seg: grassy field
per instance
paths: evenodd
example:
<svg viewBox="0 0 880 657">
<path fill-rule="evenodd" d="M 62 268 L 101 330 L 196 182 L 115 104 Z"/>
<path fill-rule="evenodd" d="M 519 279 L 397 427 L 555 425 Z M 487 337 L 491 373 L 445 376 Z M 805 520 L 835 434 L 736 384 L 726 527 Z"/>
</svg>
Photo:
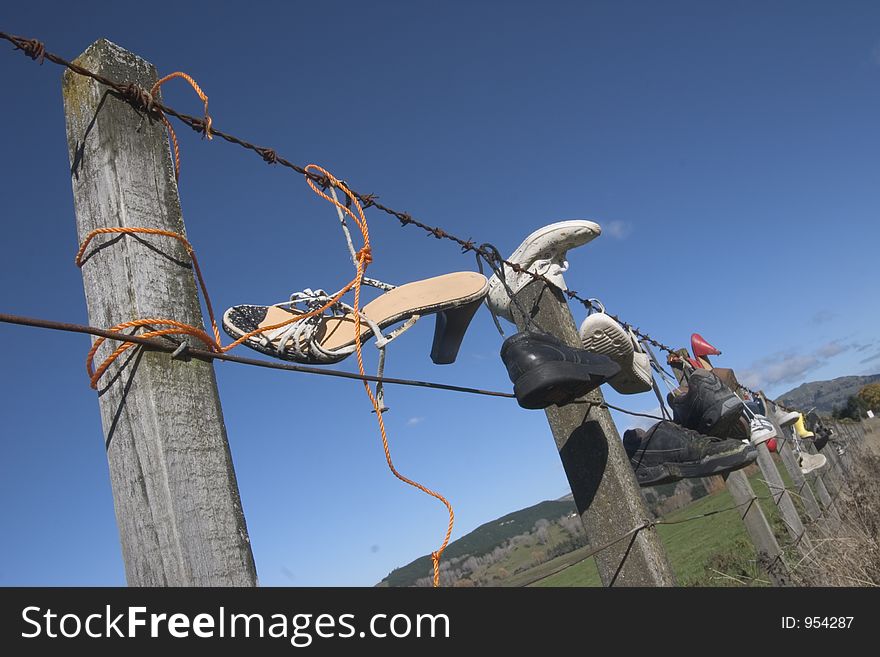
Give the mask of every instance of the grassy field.
<svg viewBox="0 0 880 657">
<path fill-rule="evenodd" d="M 738 511 L 729 511 L 711 516 L 677 524 L 657 526 L 659 533 L 668 553 L 678 584 L 688 586 L 767 585 L 754 565 L 755 553 L 746 533 Z M 568 586 L 601 586 L 595 562 L 591 557 L 531 585 L 545 587 Z M 678 522 L 735 505 L 728 491 L 724 489 L 664 517 L 665 521 Z M 589 552 L 589 548 L 583 548 L 506 579 L 504 586 L 520 586 L 555 570 Z M 790 541 L 772 499 L 759 501 L 781 544 L 785 545 Z M 759 470 L 748 477 L 758 497 L 768 496 L 769 492 Z M 784 468 L 779 462 L 779 469 L 786 481 L 786 485 L 791 485 Z"/>
</svg>

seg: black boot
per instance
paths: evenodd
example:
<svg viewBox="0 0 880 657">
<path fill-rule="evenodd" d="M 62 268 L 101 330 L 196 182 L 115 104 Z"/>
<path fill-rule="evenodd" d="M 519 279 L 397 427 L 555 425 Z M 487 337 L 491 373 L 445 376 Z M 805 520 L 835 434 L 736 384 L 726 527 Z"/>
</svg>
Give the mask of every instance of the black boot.
<svg viewBox="0 0 880 657">
<path fill-rule="evenodd" d="M 742 468 L 757 460 L 757 450 L 743 441 L 706 436 L 669 421 L 662 421 L 647 430 L 633 429 L 625 431 L 623 443 L 641 487 L 677 481 L 684 478 L 695 478 L 721 474 Z"/>
<path fill-rule="evenodd" d="M 501 357 L 508 371 L 518 403 L 522 408 L 539 409 L 555 404 L 560 406 L 568 403 L 594 389 L 618 373 L 621 367 L 608 357 L 568 346 L 555 337 L 544 333 L 522 332 L 505 339 L 501 349 Z"/>
<path fill-rule="evenodd" d="M 675 422 L 689 429 L 695 430 L 705 435 L 729 438 L 735 430 L 735 426 L 744 410 L 743 402 L 711 372 L 706 370 L 696 370 L 689 376 L 687 393 L 677 396 L 670 393 L 667 398 L 672 409 Z"/>
</svg>

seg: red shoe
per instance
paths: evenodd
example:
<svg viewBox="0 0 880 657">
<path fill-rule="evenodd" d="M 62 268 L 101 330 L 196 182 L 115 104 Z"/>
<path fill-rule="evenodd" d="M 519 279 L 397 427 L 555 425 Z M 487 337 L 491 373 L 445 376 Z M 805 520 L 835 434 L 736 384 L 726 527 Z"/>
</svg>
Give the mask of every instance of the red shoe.
<svg viewBox="0 0 880 657">
<path fill-rule="evenodd" d="M 720 351 L 710 344 L 701 336 L 697 333 L 693 333 L 691 337 L 691 343 L 693 355 L 697 360 L 711 355 L 721 355 Z"/>
</svg>

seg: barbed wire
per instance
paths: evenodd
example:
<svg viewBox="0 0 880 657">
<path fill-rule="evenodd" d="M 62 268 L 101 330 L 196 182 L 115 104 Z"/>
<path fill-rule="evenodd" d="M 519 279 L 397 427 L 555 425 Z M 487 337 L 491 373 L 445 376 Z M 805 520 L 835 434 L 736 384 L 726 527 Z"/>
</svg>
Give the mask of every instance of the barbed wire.
<svg viewBox="0 0 880 657">
<path fill-rule="evenodd" d="M 575 559 L 560 565 L 552 570 L 517 586 L 526 587 L 551 577 L 569 568 L 577 565 L 593 557 L 623 540 L 638 533 L 643 530 L 661 525 L 673 525 L 682 524 L 702 519 L 723 513 L 737 510 L 746 507 L 743 517 L 747 514 L 752 505 L 758 500 L 771 500 L 773 496 L 759 496 L 755 495 L 746 502 L 676 520 L 666 520 L 660 519 L 647 521 L 631 530 L 592 549 Z"/>
<path fill-rule="evenodd" d="M 268 164 L 278 164 L 307 177 L 324 189 L 332 186 L 331 181 L 325 176 L 317 174 L 279 155 L 275 149 L 258 145 L 216 128 L 212 120 L 188 115 L 160 102 L 144 88 L 132 82 L 121 83 L 89 70 L 46 50 L 44 43 L 37 39 L 13 35 L 0 31 L 0 38 L 12 43 L 17 50 L 41 64 L 46 60 L 66 68 L 77 74 L 90 78 L 114 90 L 120 99 L 153 118 L 160 118 L 162 114 L 171 115 L 192 129 L 206 136 L 215 136 L 257 154 Z M 416 219 L 409 213 L 393 209 L 379 202 L 376 194 L 362 193 L 350 188 L 353 195 L 360 200 L 364 208 L 373 207 L 397 219 L 402 226 L 412 225 L 421 229 L 431 236 L 456 243 L 463 253 L 472 252 L 492 267 L 498 268 L 504 265 L 514 271 L 558 289 L 546 276 L 529 270 L 516 263 L 500 258 L 498 250 L 488 242 L 479 245 L 472 239 L 463 239 L 437 226 L 431 226 Z M 615 314 L 608 312 L 594 300 L 580 296 L 574 289 L 559 290 L 571 300 L 579 302 L 588 311 L 602 310 L 611 318 L 634 333 L 637 337 L 669 354 L 673 354 L 676 350 L 656 339 L 638 327 Z M 754 398 L 761 393 L 744 387 Z M 778 402 L 773 403 L 787 411 L 791 411 Z"/>
<path fill-rule="evenodd" d="M 92 335 L 140 345 L 148 349 L 172 354 L 172 358 L 187 359 L 191 357 L 207 361 L 217 360 L 233 362 L 246 365 L 359 380 L 422 387 L 496 397 L 515 398 L 513 394 L 504 392 L 478 389 L 433 382 L 372 376 L 272 361 L 247 358 L 190 347 L 187 343 L 173 341 L 167 338 L 163 341 L 101 329 L 96 327 L 0 313 L 0 322 L 30 327 Z M 743 517 L 757 500 L 771 500 L 778 505 L 774 491 L 786 491 L 800 498 L 799 492 L 788 486 L 778 487 L 762 479 L 771 495 L 755 495 L 746 502 L 676 520 L 656 520 L 648 521 L 591 550 L 573 561 L 520 585 L 524 587 L 539 582 L 588 559 L 629 537 L 637 535 L 640 531 L 660 525 L 675 525 L 694 521 L 746 507 Z M 595 405 L 619 411 L 631 415 L 661 420 L 666 418 L 636 412 L 606 403 L 595 403 Z M 843 491 L 843 486 L 839 486 L 831 502 L 833 505 Z M 792 545 L 796 546 L 805 535 L 803 531 Z M 846 483 L 844 475 L 839 481 Z M 625 554 L 620 566 L 626 561 Z"/>
<path fill-rule="evenodd" d="M 205 119 L 184 114 L 161 102 L 141 86 L 131 82 L 121 83 L 96 73 L 46 50 L 42 41 L 0 32 L 0 38 L 10 42 L 25 55 L 42 64 L 46 60 L 69 69 L 76 74 L 88 77 L 114 90 L 120 99 L 157 120 L 161 113 L 172 116 L 199 133 L 217 137 L 258 154 L 267 164 L 279 164 L 309 178 L 318 185 L 325 189 L 331 186 L 331 181 L 324 176 L 315 174 L 279 155 L 275 149 L 260 146 L 218 129 Z M 402 226 L 411 225 L 416 226 L 437 239 L 445 239 L 456 243 L 464 253 L 471 252 L 482 258 L 490 265 L 505 265 L 515 272 L 526 275 L 554 287 L 553 282 L 543 275 L 528 270 L 516 263 L 499 258 L 489 242 L 479 245 L 472 239 L 465 240 L 437 226 L 431 226 L 416 219 L 410 213 L 395 210 L 379 202 L 376 194 L 361 193 L 351 188 L 352 193 L 362 202 L 364 208 L 373 207 L 396 218 Z M 672 348 L 657 340 L 634 325 L 611 313 L 606 313 L 610 317 L 650 344 L 668 353 L 673 353 Z M 561 290 L 569 299 L 577 301 L 590 310 L 599 310 L 600 306 L 592 300 L 582 297 L 574 290 Z"/>
<path fill-rule="evenodd" d="M 317 174 L 278 155 L 274 149 L 257 145 L 216 128 L 211 121 L 182 113 L 160 102 L 141 86 L 131 82 L 122 83 L 98 74 L 48 51 L 41 41 L 0 32 L 0 37 L 41 65 L 46 60 L 66 68 L 76 74 L 90 78 L 114 91 L 117 97 L 154 119 L 167 114 L 206 136 L 215 136 L 258 154 L 267 164 L 278 164 L 305 176 L 324 189 L 334 184 L 327 176 Z M 490 396 L 513 398 L 514 394 L 432 382 L 372 376 L 305 366 L 246 358 L 193 348 L 185 343 L 167 343 L 87 326 L 36 319 L 0 313 L 0 321 L 27 326 L 89 334 L 141 345 L 150 349 L 170 353 L 176 358 L 192 357 L 205 360 L 221 360 L 262 367 L 375 382 L 423 387 Z M 517 263 L 500 258 L 498 250 L 489 243 L 478 245 L 471 239 L 463 239 L 437 226 L 431 226 L 416 219 L 410 213 L 395 210 L 379 202 L 376 194 L 361 193 L 351 189 L 352 194 L 367 208 L 372 207 L 397 219 L 402 226 L 414 225 L 435 238 L 448 240 L 458 245 L 463 253 L 474 253 L 496 271 L 505 266 L 516 272 L 558 289 L 546 276 L 527 270 Z M 775 499 L 773 495 L 752 497 L 748 502 L 674 521 L 655 520 L 646 522 L 590 551 L 576 560 L 522 585 L 529 586 L 586 560 L 645 529 L 689 522 L 747 507 L 745 514 L 756 500 Z M 606 314 L 649 344 L 669 354 L 675 351 L 634 325 L 611 313 Z M 600 306 L 590 299 L 581 297 L 574 289 L 559 290 L 570 300 L 579 302 L 589 311 L 600 310 Z M 632 411 L 603 402 L 600 406 L 634 416 L 662 420 L 667 418 Z M 761 393 L 742 387 L 756 399 L 763 397 Z M 775 405 L 784 410 L 790 410 L 774 400 Z M 835 500 L 843 490 L 839 486 Z"/>
</svg>

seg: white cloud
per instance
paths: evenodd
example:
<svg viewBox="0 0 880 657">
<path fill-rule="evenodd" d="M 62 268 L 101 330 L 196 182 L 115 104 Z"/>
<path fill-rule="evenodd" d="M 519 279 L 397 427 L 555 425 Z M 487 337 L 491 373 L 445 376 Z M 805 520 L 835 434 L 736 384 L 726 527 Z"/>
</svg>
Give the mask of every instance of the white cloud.
<svg viewBox="0 0 880 657">
<path fill-rule="evenodd" d="M 413 426 L 417 425 L 422 422 L 426 418 L 419 416 L 415 416 L 417 417 L 410 417 L 406 422 L 406 426 Z"/>
<path fill-rule="evenodd" d="M 832 341 L 818 348 L 815 353 L 816 356 L 827 359 L 849 350 L 852 345 L 844 345 L 839 342 L 841 341 Z"/>
<path fill-rule="evenodd" d="M 825 364 L 832 358 L 853 348 L 853 344 L 844 344 L 839 340 L 833 340 L 817 348 L 810 354 L 802 354 L 792 351 L 777 353 L 755 362 L 750 368 L 737 373 L 738 380 L 745 386 L 754 389 L 758 389 L 778 383 L 795 382 L 803 379 L 808 372 L 817 369 Z"/>
<path fill-rule="evenodd" d="M 631 235 L 633 231 L 633 228 L 631 224 L 627 222 L 618 220 L 614 220 L 603 225 L 602 229 L 604 234 L 605 234 L 612 238 L 621 240 L 625 239 Z"/>
</svg>

